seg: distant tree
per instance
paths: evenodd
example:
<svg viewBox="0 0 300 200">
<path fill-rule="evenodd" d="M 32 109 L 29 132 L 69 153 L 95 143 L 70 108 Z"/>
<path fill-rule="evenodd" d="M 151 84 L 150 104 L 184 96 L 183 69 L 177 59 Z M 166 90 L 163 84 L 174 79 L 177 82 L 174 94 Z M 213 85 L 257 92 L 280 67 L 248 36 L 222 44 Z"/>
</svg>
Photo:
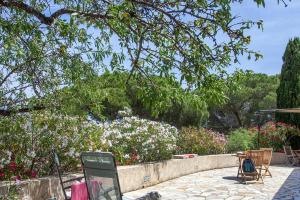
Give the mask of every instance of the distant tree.
<svg viewBox="0 0 300 200">
<path fill-rule="evenodd" d="M 146 118 L 156 120 L 161 120 L 172 124 L 178 127 L 191 125 L 196 126 L 200 126 L 207 119 L 208 115 L 206 99 L 204 95 L 199 95 L 194 92 L 184 90 L 178 81 L 163 77 L 155 76 L 151 77 L 151 83 L 145 77 L 133 77 L 125 85 L 124 83 L 128 77 L 128 73 L 107 72 L 100 76 L 61 90 L 55 94 L 57 99 L 61 100 L 60 112 L 64 112 L 68 114 L 86 114 L 98 120 L 111 119 L 116 119 L 118 112 L 126 107 L 132 108 L 133 114 Z"/>
<path fill-rule="evenodd" d="M 130 90 L 128 90 L 130 94 L 129 94 L 132 104 L 133 111 L 137 114 L 141 116 L 155 120 L 161 120 L 169 123 L 179 128 L 183 126 L 199 126 L 204 123 L 208 116 L 207 105 L 207 101 L 204 95 L 200 95 L 193 91 L 186 90 L 182 88 L 181 84 L 177 81 L 171 79 L 159 77 L 152 77 L 153 82 L 154 80 L 154 85 L 144 86 L 147 83 L 145 83 L 140 86 L 138 84 L 132 85 Z M 154 86 L 159 84 L 159 87 Z"/>
<path fill-rule="evenodd" d="M 280 84 L 277 90 L 277 108 L 296 108 L 300 107 L 300 38 L 295 38 L 290 40 L 289 39 L 283 58 L 283 63 L 280 78 Z M 289 114 L 277 113 L 276 116 L 277 120 L 296 125 L 300 127 L 300 118 L 299 114 Z"/>
<path fill-rule="evenodd" d="M 251 122 L 254 118 L 254 114 L 257 110 L 275 108 L 276 106 L 276 90 L 278 86 L 279 82 L 278 76 L 269 76 L 265 74 L 257 74 L 250 71 L 242 72 L 244 71 L 237 71 L 231 76 L 227 79 L 227 88 L 224 88 L 225 94 L 228 99 L 224 105 L 215 108 L 217 109 L 211 109 L 211 117 L 218 121 L 223 127 L 228 128 L 247 127 L 251 125 Z"/>
</svg>

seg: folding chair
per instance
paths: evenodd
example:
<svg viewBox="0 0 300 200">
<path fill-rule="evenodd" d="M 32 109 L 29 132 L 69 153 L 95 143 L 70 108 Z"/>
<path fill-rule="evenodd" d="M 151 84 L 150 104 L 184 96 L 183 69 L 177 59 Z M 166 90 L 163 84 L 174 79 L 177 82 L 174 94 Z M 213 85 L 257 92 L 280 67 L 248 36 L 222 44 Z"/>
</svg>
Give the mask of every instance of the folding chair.
<svg viewBox="0 0 300 200">
<path fill-rule="evenodd" d="M 117 170 L 114 156 L 109 152 L 83 152 L 81 155 L 81 160 L 82 164 L 89 196 L 89 200 L 97 200 L 101 199 L 110 200 L 129 200 L 125 197 L 122 197 L 122 193 L 121 193 Z M 138 198 L 138 200 L 147 200 L 149 199 L 156 200 L 160 199 L 160 195 L 156 192 L 152 192 L 142 197 Z"/>
<path fill-rule="evenodd" d="M 253 162 L 255 166 L 255 170 L 252 172 L 246 172 L 244 171 L 242 166 L 241 167 L 241 171 L 242 169 L 241 175 L 243 180 L 246 184 L 254 181 L 251 181 L 246 181 L 247 176 L 248 177 L 252 177 L 254 180 L 255 181 L 253 182 L 257 182 L 261 179 L 261 183 L 263 183 L 262 171 L 263 165 L 263 161 L 264 151 L 260 150 L 251 150 L 247 151 L 247 153 L 248 158 L 250 158 Z M 240 164 L 242 165 L 242 163 Z"/>
<path fill-rule="evenodd" d="M 268 176 L 272 177 L 272 175 L 269 169 L 270 163 L 271 163 L 273 148 L 261 148 L 259 149 L 264 151 L 263 161 L 263 165 L 262 169 L 264 172 L 263 177 Z"/>
<path fill-rule="evenodd" d="M 107 152 L 104 153 L 100 152 L 85 152 L 81 154 L 81 160 L 89 197 L 90 200 L 106 199 L 107 200 L 122 200 L 122 196 L 116 167 L 115 160 L 112 154 Z"/>
<path fill-rule="evenodd" d="M 291 148 L 291 146 L 283 146 L 284 151 L 286 156 L 286 160 L 287 164 L 295 165 L 299 162 L 299 158 L 298 157 L 293 151 Z"/>
<path fill-rule="evenodd" d="M 53 157 L 54 165 L 58 174 L 60 182 L 61 188 L 62 186 L 63 193 L 65 200 L 71 200 L 71 184 L 75 182 L 76 181 L 80 181 L 84 180 L 84 178 L 83 176 L 69 179 L 65 180 L 62 179 L 61 165 L 60 164 L 59 158 L 54 148 L 52 148 L 51 152 Z"/>
</svg>

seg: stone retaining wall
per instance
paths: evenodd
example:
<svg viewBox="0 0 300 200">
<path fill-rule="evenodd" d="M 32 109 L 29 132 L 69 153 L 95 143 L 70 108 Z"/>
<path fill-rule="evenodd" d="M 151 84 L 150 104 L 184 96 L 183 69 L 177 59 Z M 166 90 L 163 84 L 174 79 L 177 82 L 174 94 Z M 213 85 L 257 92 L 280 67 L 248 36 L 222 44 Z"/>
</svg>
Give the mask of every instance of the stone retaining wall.
<svg viewBox="0 0 300 200">
<path fill-rule="evenodd" d="M 173 159 L 161 162 L 129 166 L 122 166 L 118 167 L 118 171 L 121 188 L 123 193 L 139 189 L 182 176 L 202 171 L 220 168 L 233 167 L 238 165 L 237 157 L 227 154 L 199 156 L 194 158 L 184 159 Z M 25 181 L 21 182 L 21 199 L 32 200 L 40 200 L 47 199 L 54 196 L 58 199 L 62 199 L 62 191 L 57 177 L 46 177 L 33 180 Z M 285 164 L 285 158 L 284 154 L 278 153 L 273 154 L 272 164 Z M 0 183 L 0 194 L 4 194 L 7 189 L 5 185 Z M 79 176 L 78 175 L 69 175 L 73 177 Z"/>
</svg>

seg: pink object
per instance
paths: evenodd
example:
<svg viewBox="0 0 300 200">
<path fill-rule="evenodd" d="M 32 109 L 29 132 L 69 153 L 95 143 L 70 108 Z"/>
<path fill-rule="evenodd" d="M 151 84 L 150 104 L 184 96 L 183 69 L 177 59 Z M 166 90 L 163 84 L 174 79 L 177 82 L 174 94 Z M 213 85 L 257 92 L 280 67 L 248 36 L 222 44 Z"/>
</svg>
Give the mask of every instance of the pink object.
<svg viewBox="0 0 300 200">
<path fill-rule="evenodd" d="M 81 183 L 76 183 L 72 184 L 71 189 L 71 200 L 88 200 L 88 194 L 85 182 L 79 182 Z"/>
<path fill-rule="evenodd" d="M 71 185 L 71 200 L 88 200 L 88 192 L 86 187 L 86 183 L 84 182 L 79 182 Z M 103 182 L 99 181 L 92 180 L 91 182 L 93 187 L 93 191 L 97 191 L 97 189 L 102 183 Z"/>
<path fill-rule="evenodd" d="M 195 157 L 195 154 L 183 154 L 189 158 L 191 158 Z"/>
<path fill-rule="evenodd" d="M 173 155 L 173 159 L 182 159 L 193 158 L 197 156 L 197 154 L 182 154 L 180 155 Z"/>
</svg>

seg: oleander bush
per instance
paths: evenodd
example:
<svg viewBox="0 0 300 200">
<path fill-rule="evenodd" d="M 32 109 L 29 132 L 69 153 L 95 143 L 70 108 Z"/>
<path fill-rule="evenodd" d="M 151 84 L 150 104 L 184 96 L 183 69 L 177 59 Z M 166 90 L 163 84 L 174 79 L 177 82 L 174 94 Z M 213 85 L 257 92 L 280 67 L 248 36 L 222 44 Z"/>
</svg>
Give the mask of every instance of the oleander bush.
<svg viewBox="0 0 300 200">
<path fill-rule="evenodd" d="M 178 136 L 177 145 L 177 152 L 178 154 L 189 153 L 200 154 L 198 155 L 215 154 L 224 153 L 225 149 L 226 139 L 224 135 L 217 132 L 215 132 L 209 129 L 202 128 L 188 127 L 184 127 Z"/>
<path fill-rule="evenodd" d="M 80 163 L 80 152 L 90 150 L 95 150 L 100 149 L 102 145 L 99 139 L 104 131 L 95 124 L 90 123 L 78 117 L 71 117 L 52 114 L 47 112 L 41 113 L 40 112 L 27 115 L 18 115 L 11 117 L 4 117 L 0 119 L 0 180 L 22 179 L 51 174 L 53 169 L 52 165 L 51 148 L 55 148 L 60 158 L 63 170 L 68 171 L 76 170 L 77 165 Z"/>
<path fill-rule="evenodd" d="M 201 155 L 224 153 L 257 148 L 258 134 L 256 128 L 248 129 L 238 129 L 230 133 L 228 138 L 221 134 L 210 129 L 190 127 L 184 127 L 180 131 L 175 127 L 165 123 L 148 120 L 133 116 L 130 109 L 126 109 L 118 112 L 118 118 L 112 121 L 98 122 L 81 117 L 73 117 L 47 112 L 34 112 L 30 114 L 17 115 L 9 117 L 1 117 L 0 122 L 0 181 L 5 180 L 18 180 L 43 176 L 53 174 L 53 166 L 52 157 L 50 153 L 52 147 L 56 149 L 61 161 L 62 169 L 66 172 L 77 170 L 80 163 L 79 157 L 81 152 L 86 151 L 109 151 L 115 154 L 118 165 L 128 165 L 147 162 L 152 162 L 166 160 L 171 158 L 173 154 L 193 153 Z M 288 144 L 292 136 L 299 135 L 299 131 L 296 127 L 281 123 L 272 123 L 270 122 L 261 127 L 260 142 L 260 147 L 272 147 L 276 151 L 281 150 L 284 144 Z"/>
<path fill-rule="evenodd" d="M 109 123 L 104 124 L 104 133 L 101 140 L 105 142 L 106 146 L 105 150 L 113 152 L 116 157 L 117 161 L 121 164 L 132 164 L 144 162 L 159 161 L 163 160 L 170 159 L 176 147 L 176 140 L 178 133 L 176 128 L 168 124 L 157 122 L 139 118 L 134 116 L 126 116 L 119 120 L 115 120 L 108 124 Z"/>
<path fill-rule="evenodd" d="M 255 133 L 249 130 L 240 128 L 241 129 L 237 129 L 229 133 L 228 142 L 226 145 L 226 151 L 232 153 L 230 152 L 243 151 L 253 149 L 254 149 L 254 137 Z"/>
<path fill-rule="evenodd" d="M 273 148 L 273 150 L 279 152 L 283 152 L 283 146 L 286 145 L 290 145 L 290 141 L 296 136 L 300 136 L 300 130 L 295 126 L 291 125 L 281 122 L 267 122 L 262 126 L 260 130 L 260 134 L 258 134 L 258 130 L 256 126 L 256 128 L 249 129 L 254 133 L 253 143 L 254 141 L 255 146 L 270 148 Z"/>
<path fill-rule="evenodd" d="M 109 151 L 115 154 L 118 164 L 132 164 L 170 159 L 176 148 L 176 142 L 178 131 L 175 127 L 167 124 L 139 118 L 131 115 L 129 110 L 119 111 L 120 118 L 111 122 L 99 123 L 94 123 L 79 117 L 74 117 L 58 115 L 47 112 L 36 112 L 29 115 L 18 115 L 11 117 L 0 118 L 0 180 L 19 180 L 53 174 L 53 165 L 51 153 L 52 147 L 55 148 L 60 158 L 62 169 L 66 172 L 77 170 L 80 163 L 79 157 L 81 152 L 86 151 Z"/>
</svg>

